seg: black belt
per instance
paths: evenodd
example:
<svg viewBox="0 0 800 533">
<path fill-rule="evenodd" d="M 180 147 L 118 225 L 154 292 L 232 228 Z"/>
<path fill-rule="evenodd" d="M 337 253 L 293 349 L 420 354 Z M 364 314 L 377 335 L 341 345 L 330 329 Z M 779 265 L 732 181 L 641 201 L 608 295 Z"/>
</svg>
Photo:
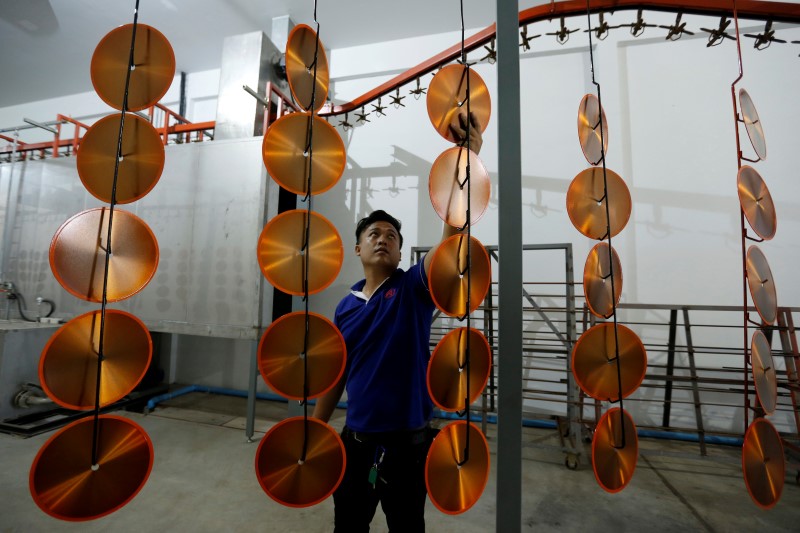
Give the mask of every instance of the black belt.
<svg viewBox="0 0 800 533">
<path fill-rule="evenodd" d="M 345 426 L 342 432 L 342 438 L 350 438 L 358 442 L 363 443 L 388 445 L 413 444 L 420 444 L 425 442 L 428 426 L 414 430 L 387 432 L 357 432 Z"/>
</svg>

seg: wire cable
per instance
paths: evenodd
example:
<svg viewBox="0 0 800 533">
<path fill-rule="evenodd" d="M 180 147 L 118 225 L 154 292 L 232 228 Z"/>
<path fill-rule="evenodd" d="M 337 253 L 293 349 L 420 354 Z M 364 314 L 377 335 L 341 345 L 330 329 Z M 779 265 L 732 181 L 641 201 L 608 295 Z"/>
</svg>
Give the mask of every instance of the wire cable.
<svg viewBox="0 0 800 533">
<path fill-rule="evenodd" d="M 122 159 L 122 147 L 125 118 L 128 106 L 128 100 L 131 72 L 134 67 L 134 54 L 138 21 L 139 0 L 135 0 L 134 18 L 132 27 L 131 44 L 122 105 L 121 107 L 119 131 L 108 219 L 108 226 L 106 235 L 105 262 L 101 307 L 101 318 L 98 348 L 97 371 L 95 393 L 94 420 L 92 451 L 92 467 L 97 468 L 98 453 L 100 402 L 102 367 L 104 357 L 104 342 L 106 309 L 108 301 L 107 294 L 110 260 L 112 253 L 112 238 L 113 216 L 116 203 L 116 195 L 120 163 Z"/>
</svg>

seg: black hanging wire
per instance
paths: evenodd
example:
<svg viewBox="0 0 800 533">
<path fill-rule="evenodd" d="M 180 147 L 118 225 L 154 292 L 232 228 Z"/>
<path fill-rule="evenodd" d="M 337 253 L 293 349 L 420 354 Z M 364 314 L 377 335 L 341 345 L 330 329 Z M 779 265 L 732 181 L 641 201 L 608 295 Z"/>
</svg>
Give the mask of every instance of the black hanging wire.
<svg viewBox="0 0 800 533">
<path fill-rule="evenodd" d="M 315 0 L 314 5 L 314 21 L 316 25 L 315 46 L 313 63 L 309 67 L 313 67 L 313 78 L 308 120 L 305 151 L 308 171 L 307 175 L 306 194 L 302 201 L 308 203 L 308 207 L 301 253 L 304 259 L 303 264 L 303 295 L 305 318 L 304 326 L 303 359 L 303 400 L 304 436 L 301 456 L 299 462 L 304 463 L 307 456 L 309 431 L 308 410 L 308 396 L 309 392 L 308 377 L 308 353 L 310 333 L 309 285 L 310 243 L 310 228 L 313 206 L 312 184 L 313 162 L 313 124 L 315 113 L 315 108 L 318 56 L 320 40 L 319 35 L 320 25 L 317 19 L 317 4 Z"/>
<path fill-rule="evenodd" d="M 466 184 L 467 190 L 467 207 L 465 224 L 460 230 L 466 229 L 466 262 L 465 271 L 458 272 L 462 277 L 466 272 L 467 282 L 467 291 L 465 307 L 465 316 L 458 319 L 466 321 L 466 336 L 465 359 L 463 369 L 466 375 L 466 382 L 464 404 L 464 412 L 466 421 L 465 428 L 466 433 L 463 458 L 458 464 L 459 468 L 469 461 L 470 433 L 470 358 L 471 348 L 470 344 L 471 332 L 471 214 L 471 179 L 470 157 L 471 145 L 470 140 L 471 118 L 470 102 L 471 98 L 470 89 L 470 65 L 467 59 L 467 53 L 465 49 L 465 30 L 463 0 L 460 0 L 461 34 L 461 62 L 464 67 L 464 75 L 466 79 L 466 90 L 465 97 L 466 109 L 465 141 L 464 146 L 459 151 L 459 160 L 463 153 L 466 158 L 464 183 L 458 183 L 461 190 Z M 464 240 L 462 237 L 456 257 L 461 257 L 461 246 Z"/>
<path fill-rule="evenodd" d="M 748 347 L 748 325 L 750 321 L 747 306 L 747 272 L 746 241 L 748 237 L 745 222 L 744 210 L 740 208 L 742 267 L 743 321 L 743 332 L 744 374 L 743 378 L 744 384 L 744 428 L 747 429 L 749 425 L 749 380 L 748 369 L 751 364 L 750 353 Z M 740 35 L 738 15 L 736 0 L 733 0 L 733 15 L 735 24 L 738 66 L 738 76 L 731 85 L 731 92 L 734 114 L 734 121 L 737 157 L 737 168 L 741 170 L 743 158 L 739 133 L 739 124 L 740 120 L 738 111 L 735 85 L 743 78 L 743 66 L 740 41 Z"/>
<path fill-rule="evenodd" d="M 114 210 L 116 203 L 116 193 L 119 171 L 119 167 L 122 157 L 122 147 L 124 126 L 128 103 L 128 96 L 131 72 L 134 67 L 134 55 L 136 35 L 138 20 L 139 0 L 135 0 L 135 5 L 128 65 L 126 76 L 123 100 L 121 108 L 119 132 L 108 219 L 108 226 L 106 235 L 105 258 L 105 265 L 101 305 L 101 316 L 96 376 L 95 399 L 93 418 L 92 469 L 98 468 L 99 440 L 100 429 L 99 424 L 102 365 L 105 358 L 104 351 L 104 341 L 109 269 L 112 252 L 112 230 Z"/>
<path fill-rule="evenodd" d="M 600 131 L 600 143 L 603 178 L 604 194 L 602 200 L 605 204 L 606 220 L 606 233 L 605 238 L 608 244 L 608 250 L 609 275 L 611 282 L 611 294 L 615 352 L 614 357 L 617 369 L 619 411 L 621 438 L 621 443 L 618 447 L 615 439 L 614 448 L 626 448 L 626 442 L 624 408 L 621 372 L 621 365 L 619 349 L 618 326 L 616 311 L 617 307 L 615 296 L 615 283 L 613 263 L 612 233 L 610 226 L 610 209 L 608 192 L 606 158 L 603 129 L 603 111 L 600 85 L 595 78 L 592 31 L 590 5 L 590 0 L 587 0 L 587 11 L 590 63 L 592 78 L 592 84 L 596 86 L 599 111 L 598 127 Z"/>
</svg>

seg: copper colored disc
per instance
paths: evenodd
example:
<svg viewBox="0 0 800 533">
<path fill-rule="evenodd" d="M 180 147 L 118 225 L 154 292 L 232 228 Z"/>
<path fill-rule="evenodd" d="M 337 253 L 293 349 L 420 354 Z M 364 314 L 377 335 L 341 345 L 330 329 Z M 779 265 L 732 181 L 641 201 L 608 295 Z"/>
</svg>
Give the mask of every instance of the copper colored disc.
<svg viewBox="0 0 800 533">
<path fill-rule="evenodd" d="M 766 258 L 757 245 L 752 245 L 747 249 L 746 260 L 746 268 L 748 285 L 753 302 L 759 315 L 766 324 L 773 324 L 777 317 L 777 299 L 776 288 L 769 265 Z"/>
<path fill-rule="evenodd" d="M 314 418 L 294 417 L 285 420 L 272 427 L 262 439 L 257 450 L 255 461 L 255 470 L 260 485 L 270 498 L 281 504 L 291 507 L 307 507 L 317 504 L 332 494 L 341 482 L 345 471 L 346 461 L 344 446 L 340 437 L 330 426 Z M 306 433 L 306 419 L 308 431 L 307 451 L 304 461 L 302 455 Z"/>
<path fill-rule="evenodd" d="M 741 207 L 751 227 L 759 237 L 765 240 L 769 240 L 773 238 L 776 232 L 777 218 L 774 204 L 767 186 L 757 171 L 752 167 L 745 165 L 740 168 L 737 177 L 738 193 Z"/>
<path fill-rule="evenodd" d="M 58 229 L 51 242 L 49 256 L 52 271 L 62 287 L 75 296 L 88 301 L 101 302 L 102 298 L 106 258 L 108 226 L 111 210 L 105 207 L 86 210 L 70 218 Z M 113 215 L 111 242 L 112 250 L 109 262 L 107 302 L 123 300 L 142 290 L 149 282 L 156 272 L 159 256 L 158 244 L 155 236 L 144 221 L 132 213 L 115 209 Z"/>
<path fill-rule="evenodd" d="M 461 317 L 476 310 L 488 293 L 491 280 L 491 268 L 488 254 L 482 244 L 471 236 L 469 248 L 466 234 L 457 234 L 442 242 L 433 256 L 430 268 L 430 291 L 435 304 L 442 311 L 451 317 Z M 471 266 L 468 270 L 468 247 Z M 469 296 L 469 309 L 467 306 Z"/>
<path fill-rule="evenodd" d="M 434 209 L 441 219 L 449 225 L 459 228 L 464 227 L 467 221 L 467 210 L 470 210 L 471 225 L 477 223 L 483 216 L 488 206 L 491 193 L 491 182 L 489 174 L 477 154 L 463 147 L 456 146 L 445 151 L 434 162 L 430 171 L 428 188 L 431 201 Z M 469 184 L 466 180 L 467 152 L 469 152 L 470 176 Z"/>
<path fill-rule="evenodd" d="M 33 462 L 29 478 L 29 487 L 35 503 L 46 513 L 58 519 L 72 521 L 84 521 L 96 519 L 116 511 L 132 500 L 138 493 L 147 481 L 153 465 L 153 446 L 147 433 L 136 423 L 128 419 L 112 415 L 101 415 L 98 420 L 97 468 L 93 468 L 92 459 L 94 419 L 89 417 L 73 422 L 57 432 L 43 445 Z"/>
<path fill-rule="evenodd" d="M 310 217 L 308 210 L 291 210 L 276 216 L 267 223 L 259 238 L 257 252 L 259 264 L 263 274 L 271 284 L 284 292 L 294 295 L 304 295 L 304 277 L 308 260 L 308 295 L 322 291 L 335 280 L 341 267 L 343 259 L 343 248 L 341 239 L 335 227 L 324 217 L 312 211 L 310 218 L 308 247 L 304 247 L 306 224 Z"/>
<path fill-rule="evenodd" d="M 607 220 L 603 173 L 603 168 L 597 167 L 591 167 L 579 173 L 573 180 L 568 189 L 566 197 L 568 215 L 575 228 L 584 235 L 592 239 L 603 240 L 608 236 L 609 225 L 612 237 L 616 235 L 626 226 L 631 214 L 632 206 L 630 193 L 625 183 L 619 175 L 609 169 L 606 169 L 608 196 L 608 203 L 610 224 Z"/>
<path fill-rule="evenodd" d="M 583 277 L 584 290 L 586 301 L 590 311 L 597 316 L 607 318 L 613 314 L 621 295 L 623 280 L 621 264 L 617 252 L 604 241 L 594 246 L 588 255 L 585 265 Z M 612 278 L 613 280 L 613 295 L 612 292 Z M 611 253 L 609 258 L 609 249 Z"/>
<path fill-rule="evenodd" d="M 175 72 L 175 57 L 172 47 L 164 35 L 154 28 L 143 24 L 137 24 L 133 62 L 128 89 L 127 111 L 138 111 L 154 105 L 163 97 L 172 83 Z M 105 35 L 96 48 L 92 57 L 90 70 L 92 82 L 95 90 L 103 101 L 117 110 L 122 110 L 127 75 L 129 67 L 133 25 L 129 24 L 117 28 Z"/>
<path fill-rule="evenodd" d="M 268 130 L 264 137 L 262 148 L 263 160 L 269 174 L 279 185 L 293 193 L 305 196 L 308 191 L 308 178 L 311 170 L 311 195 L 323 193 L 335 185 L 344 172 L 346 160 L 344 143 L 335 128 L 321 118 L 304 113 L 293 113 L 279 118 Z M 309 120 L 312 120 L 312 151 L 307 153 L 309 127 Z M 313 165 L 308 164 L 311 159 Z"/>
<path fill-rule="evenodd" d="M 758 329 L 753 336 L 751 344 L 751 362 L 755 386 L 760 405 L 766 414 L 770 415 L 775 411 L 777 400 L 777 378 L 771 353 L 771 347 L 764 334 Z"/>
<path fill-rule="evenodd" d="M 761 160 L 765 160 L 767 155 L 766 144 L 762 124 L 754 104 L 748 92 L 744 89 L 740 89 L 739 94 L 739 100 L 742 116 L 748 136 L 756 153 Z"/>
<path fill-rule="evenodd" d="M 122 145 L 122 159 L 119 163 L 115 203 L 123 204 L 135 201 L 143 197 L 156 185 L 164 168 L 165 154 L 164 146 L 158 133 L 149 122 L 134 114 L 126 113 Z M 120 115 L 110 115 L 96 122 L 87 132 L 81 142 L 77 155 L 77 168 L 81 181 L 91 194 L 104 202 L 111 203 L 112 192 L 117 156 L 120 121 Z"/>
<path fill-rule="evenodd" d="M 434 403 L 443 410 L 450 412 L 464 410 L 467 396 L 467 376 L 466 361 L 469 354 L 469 404 L 475 403 L 486 385 L 492 365 L 491 349 L 485 337 L 476 329 L 463 327 L 451 331 L 440 340 L 431 357 L 427 372 L 428 391 Z M 466 346 L 469 338 L 469 352 Z"/>
<path fill-rule="evenodd" d="M 614 408 L 606 412 L 600 420 L 595 430 L 592 445 L 592 458 L 594 474 L 599 485 L 608 492 L 615 493 L 625 488 L 632 478 L 636 467 L 638 455 L 638 439 L 637 430 L 631 417 L 625 410 Z"/>
<path fill-rule="evenodd" d="M 314 92 L 313 99 L 313 110 L 319 110 L 326 101 L 329 84 L 329 69 L 325 50 L 322 42 L 318 41 L 316 32 L 310 27 L 304 24 L 299 24 L 292 29 L 288 37 L 285 56 L 286 62 L 286 72 L 290 88 L 296 102 L 305 110 L 310 110 L 312 106 L 312 91 Z M 317 53 L 316 72 L 314 65 L 315 49 Z M 316 89 L 314 89 L 315 75 L 316 73 Z"/>
<path fill-rule="evenodd" d="M 608 127 L 604 111 L 601 107 L 598 98 L 592 94 L 586 94 L 580 103 L 577 123 L 580 144 L 585 157 L 591 166 L 598 165 L 602 160 L 603 154 L 607 153 L 608 145 Z"/>
<path fill-rule="evenodd" d="M 323 316 L 315 313 L 308 313 L 308 344 L 306 352 L 307 364 L 304 364 L 303 354 L 305 341 L 306 317 L 305 312 L 295 312 L 283 316 L 273 322 L 265 332 L 259 344 L 258 368 L 266 383 L 274 390 L 283 396 L 296 400 L 303 400 L 304 396 L 305 366 L 307 366 L 307 380 L 308 387 L 307 398 L 312 399 L 322 395 L 338 382 L 344 371 L 346 360 L 346 347 L 342 335 L 332 322 Z"/>
<path fill-rule="evenodd" d="M 75 317 L 55 332 L 48 342 L 40 358 L 39 369 L 40 382 L 48 396 L 62 406 L 76 411 L 95 408 L 98 359 L 100 347 L 101 311 L 94 311 Z M 106 406 L 119 400 L 132 391 L 145 375 L 152 357 L 152 342 L 146 326 L 135 316 L 122 311 L 106 309 L 100 387 L 100 406 Z"/>
<path fill-rule="evenodd" d="M 434 439 L 428 452 L 425 475 L 426 485 L 431 502 L 442 512 L 453 515 L 465 512 L 475 504 L 482 494 L 488 479 L 490 464 L 488 444 L 484 435 L 474 424 L 463 421 L 456 421 L 445 426 Z M 466 428 L 469 427 L 469 439 L 468 456 L 465 457 L 467 435 Z"/>
<path fill-rule="evenodd" d="M 631 329 L 617 323 L 621 384 L 618 377 L 614 330 L 614 323 L 600 323 L 585 331 L 578 340 L 572 353 L 572 371 L 580 387 L 590 396 L 598 400 L 615 402 L 619 400 L 620 390 L 624 399 L 636 390 L 643 381 L 647 366 L 647 358 L 645 348 L 639 338 Z"/>
<path fill-rule="evenodd" d="M 459 130 L 461 129 L 458 116 L 461 111 L 466 112 L 467 80 L 467 68 L 460 64 L 452 64 L 444 67 L 435 74 L 428 89 L 427 98 L 427 109 L 430 120 L 437 132 L 450 142 L 457 143 L 461 140 L 455 138 L 450 128 L 451 125 Z M 469 69 L 470 111 L 475 117 L 482 133 L 489 123 L 491 111 L 491 99 L 486 85 L 482 78 L 473 69 Z"/>
<path fill-rule="evenodd" d="M 770 509 L 779 501 L 784 486 L 786 463 L 782 442 L 778 432 L 770 422 L 763 418 L 756 418 L 749 427 L 745 435 L 742 452 L 742 464 L 744 477 L 748 492 L 756 504 L 763 509 Z"/>
</svg>

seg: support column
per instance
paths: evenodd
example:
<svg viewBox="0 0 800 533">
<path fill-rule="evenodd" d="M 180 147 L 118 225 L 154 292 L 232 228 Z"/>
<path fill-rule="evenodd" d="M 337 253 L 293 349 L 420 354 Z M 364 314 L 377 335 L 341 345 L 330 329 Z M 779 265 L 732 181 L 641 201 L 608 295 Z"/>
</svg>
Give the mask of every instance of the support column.
<svg viewBox="0 0 800 533">
<path fill-rule="evenodd" d="M 262 31 L 226 37 L 223 43 L 216 117 L 215 140 L 243 138 L 263 135 L 264 107 L 261 103 L 245 92 L 243 88 L 246 85 L 260 94 L 265 92 L 267 81 L 282 83 L 277 71 L 281 53 Z"/>
<path fill-rule="evenodd" d="M 512 533 L 521 531 L 521 490 L 522 382 L 522 213 L 520 196 L 521 184 L 520 72 L 518 47 L 519 15 L 519 0 L 497 0 L 497 8 L 498 136 L 498 148 L 501 152 L 498 166 L 499 248 L 502 252 L 499 263 L 499 333 L 497 482 L 496 531 Z"/>
</svg>

